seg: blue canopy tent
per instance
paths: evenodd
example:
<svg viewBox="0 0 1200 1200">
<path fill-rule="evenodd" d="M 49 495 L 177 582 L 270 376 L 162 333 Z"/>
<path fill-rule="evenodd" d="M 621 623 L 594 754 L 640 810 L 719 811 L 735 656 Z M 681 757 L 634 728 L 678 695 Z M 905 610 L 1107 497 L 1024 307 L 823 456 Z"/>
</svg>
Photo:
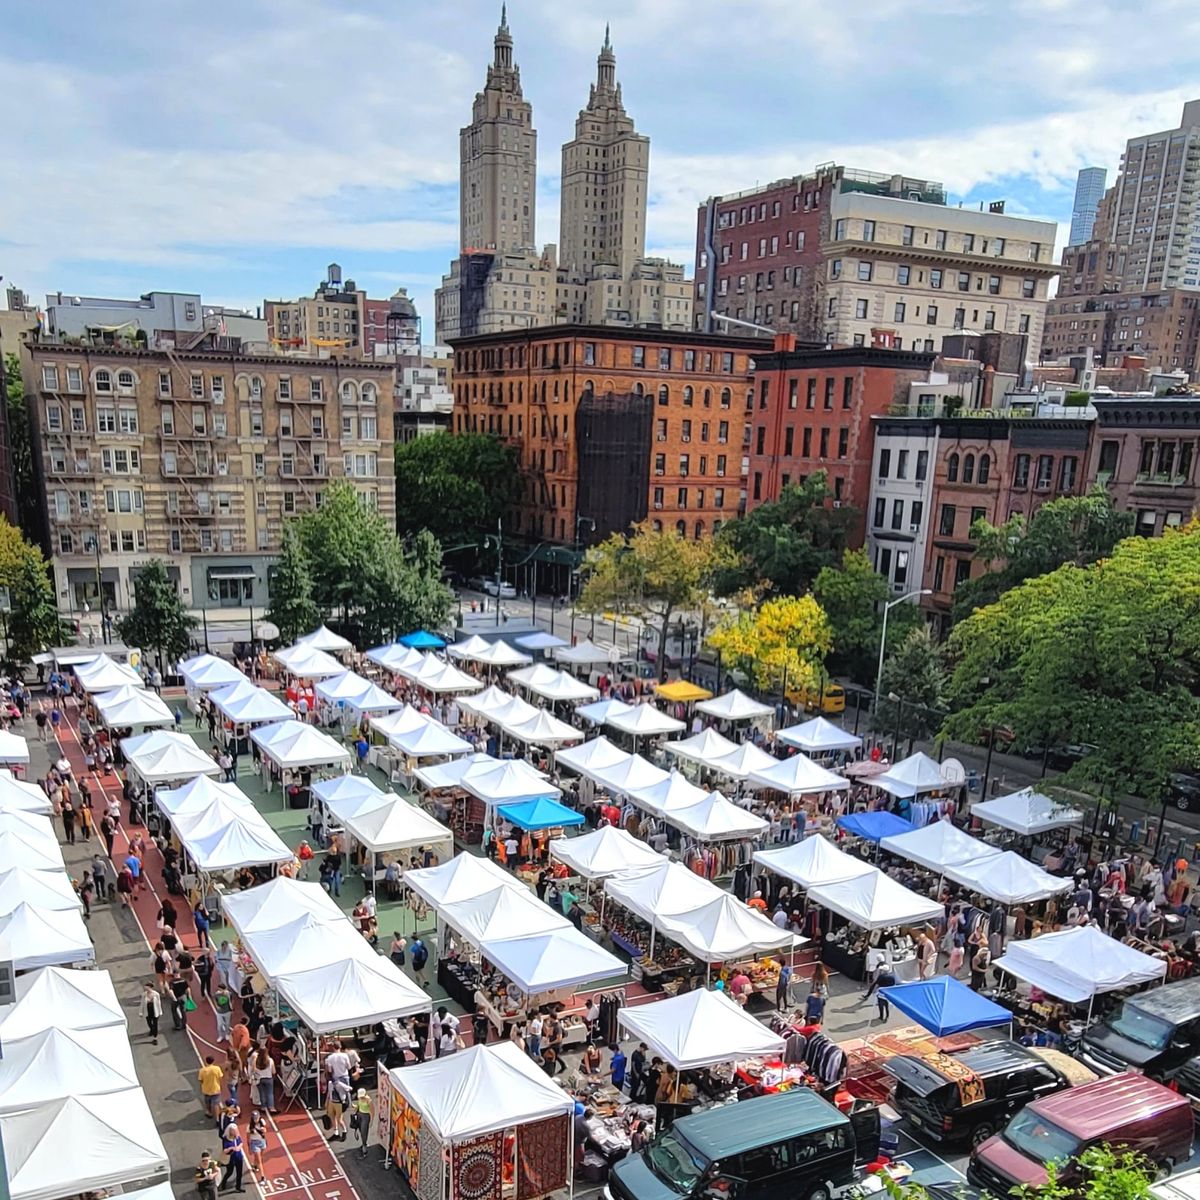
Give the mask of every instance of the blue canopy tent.
<svg viewBox="0 0 1200 1200">
<path fill-rule="evenodd" d="M 837 826 L 847 833 L 878 844 L 882 839 L 912 832 L 916 826 L 888 811 L 870 811 L 861 813 L 848 814 L 838 818 Z"/>
<path fill-rule="evenodd" d="M 903 1013 L 937 1036 L 942 1037 L 971 1030 L 1012 1024 L 1013 1015 L 1010 1011 L 977 994 L 959 980 L 949 976 L 940 976 L 931 980 L 910 982 L 880 989 L 880 994 Z"/>
<path fill-rule="evenodd" d="M 525 830 L 534 831 L 550 828 L 580 825 L 584 823 L 584 816 L 550 798 L 540 797 L 499 805 L 496 810 L 497 814 L 511 824 Z"/>
<path fill-rule="evenodd" d="M 444 648 L 446 643 L 442 638 L 435 634 L 423 630 L 419 630 L 405 635 L 398 639 L 400 644 L 412 649 L 421 650 L 434 650 Z"/>
</svg>

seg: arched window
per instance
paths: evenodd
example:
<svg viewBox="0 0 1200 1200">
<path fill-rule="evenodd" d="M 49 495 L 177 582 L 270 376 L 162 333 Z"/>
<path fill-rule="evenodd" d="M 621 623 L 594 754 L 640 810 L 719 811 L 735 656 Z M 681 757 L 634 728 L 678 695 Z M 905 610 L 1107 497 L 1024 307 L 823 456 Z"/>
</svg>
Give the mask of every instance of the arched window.
<svg viewBox="0 0 1200 1200">
<path fill-rule="evenodd" d="M 658 390 L 658 404 L 661 406 L 668 406 L 670 397 L 668 385 L 663 383 Z"/>
<path fill-rule="evenodd" d="M 367 404 L 372 404 L 376 403 L 377 395 L 376 385 L 372 382 L 365 382 L 362 386 L 362 401 Z"/>
<path fill-rule="evenodd" d="M 980 456 L 978 467 L 978 481 L 980 485 L 984 485 L 988 483 L 990 472 L 990 455 L 984 454 Z"/>
<path fill-rule="evenodd" d="M 703 537 L 705 530 L 705 525 L 703 520 L 697 520 L 694 525 L 694 537 L 697 541 Z"/>
<path fill-rule="evenodd" d="M 663 522 L 659 519 L 655 519 L 653 522 L 653 528 L 654 532 L 661 533 L 663 530 Z"/>
<path fill-rule="evenodd" d="M 686 520 L 680 519 L 676 524 L 676 531 L 680 537 L 686 537 L 687 530 L 686 529 Z"/>
<path fill-rule="evenodd" d="M 585 381 L 583 390 L 585 394 L 595 394 L 595 385 L 593 380 L 590 379 Z"/>
<path fill-rule="evenodd" d="M 646 393 L 644 386 L 640 381 L 634 385 L 633 394 L 637 396 L 642 396 Z"/>
<path fill-rule="evenodd" d="M 341 386 L 341 397 L 343 402 L 350 403 L 354 403 L 357 398 L 357 392 L 356 385 L 351 380 L 345 380 Z"/>
<path fill-rule="evenodd" d="M 135 377 L 133 372 L 128 370 L 123 370 L 118 373 L 117 382 L 119 390 L 126 392 L 132 392 L 135 387 Z"/>
<path fill-rule="evenodd" d="M 959 454 L 953 453 L 948 457 L 947 470 L 947 479 L 950 483 L 958 481 L 959 467 Z"/>
<path fill-rule="evenodd" d="M 969 452 L 964 458 L 963 463 L 962 480 L 964 484 L 974 483 L 975 456 Z"/>
<path fill-rule="evenodd" d="M 721 528 L 723 523 L 720 519 L 716 519 L 713 523 L 713 533 L 714 537 L 718 534 Z"/>
<path fill-rule="evenodd" d="M 722 408 L 729 408 L 731 405 L 731 390 L 728 388 L 723 388 L 721 392 L 720 403 Z"/>
<path fill-rule="evenodd" d="M 711 388 L 705 388 L 703 392 L 703 404 L 706 409 L 711 407 L 712 392 Z"/>
<path fill-rule="evenodd" d="M 105 369 L 100 369 L 95 372 L 94 381 L 94 385 L 95 391 L 102 393 L 111 393 L 113 389 L 112 375 L 111 372 Z"/>
<path fill-rule="evenodd" d="M 687 407 L 692 407 L 694 402 L 694 389 L 689 384 L 683 388 L 683 404 Z"/>
</svg>

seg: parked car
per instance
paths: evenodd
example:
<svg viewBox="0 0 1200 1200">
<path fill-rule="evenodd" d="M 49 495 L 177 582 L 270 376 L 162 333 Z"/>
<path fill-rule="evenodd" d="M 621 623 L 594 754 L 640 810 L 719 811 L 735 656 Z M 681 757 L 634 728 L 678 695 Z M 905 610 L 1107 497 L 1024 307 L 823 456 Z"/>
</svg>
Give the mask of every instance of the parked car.
<svg viewBox="0 0 1200 1200">
<path fill-rule="evenodd" d="M 1093 1025 L 1085 1036 L 1078 1055 L 1082 1060 L 1104 1073 L 1134 1070 L 1163 1081 L 1170 1081 L 1188 1061 L 1200 1053 L 1200 978 L 1190 978 L 1165 985 L 1128 997 L 1105 1019 Z"/>
<path fill-rule="evenodd" d="M 938 1141 L 979 1144 L 992 1136 L 1027 1102 L 1072 1086 L 1077 1081 L 1097 1078 L 1095 1073 L 1054 1051 L 1048 1053 L 1013 1042 L 986 1042 L 966 1050 L 932 1059 L 914 1055 L 899 1055 L 883 1062 L 883 1069 L 896 1080 L 892 1102 L 901 1115 L 922 1134 Z M 970 1086 L 960 1084 L 961 1072 L 954 1074 L 936 1065 L 951 1059 L 969 1074 Z"/>
<path fill-rule="evenodd" d="M 1172 773 L 1168 778 L 1167 790 L 1168 802 L 1181 811 L 1193 811 L 1200 810 L 1200 776 L 1189 772 Z"/>
<path fill-rule="evenodd" d="M 517 594 L 516 588 L 510 583 L 503 581 L 497 584 L 495 578 L 483 580 L 483 589 L 488 595 L 497 596 L 502 599 L 514 599 Z"/>
<path fill-rule="evenodd" d="M 1139 1074 L 1124 1073 L 1038 1099 L 1016 1114 L 1001 1133 L 974 1148 L 967 1171 L 968 1182 L 1004 1199 L 1017 1186 L 1043 1187 L 1048 1179 L 1046 1163 L 1058 1162 L 1057 1183 L 1068 1186 L 1079 1183 L 1078 1156 L 1087 1148 L 1103 1144 L 1137 1153 L 1167 1171 L 1191 1158 L 1195 1123 L 1189 1098 Z"/>
</svg>

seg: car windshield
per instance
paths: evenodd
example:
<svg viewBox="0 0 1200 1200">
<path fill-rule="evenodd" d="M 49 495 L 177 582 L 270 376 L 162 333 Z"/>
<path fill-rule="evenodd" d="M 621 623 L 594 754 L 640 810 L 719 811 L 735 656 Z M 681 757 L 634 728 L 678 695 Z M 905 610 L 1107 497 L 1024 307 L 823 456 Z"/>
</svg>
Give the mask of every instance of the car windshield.
<svg viewBox="0 0 1200 1200">
<path fill-rule="evenodd" d="M 1015 1116 L 1003 1132 L 1003 1139 L 1014 1148 L 1028 1157 L 1046 1164 L 1065 1161 L 1077 1153 L 1081 1143 L 1078 1138 L 1044 1119 L 1031 1109 L 1027 1108 Z"/>
<path fill-rule="evenodd" d="M 702 1175 L 705 1164 L 696 1158 L 692 1151 L 671 1131 L 650 1143 L 646 1150 L 646 1158 L 653 1171 L 674 1190 L 683 1195 L 689 1194 Z"/>
<path fill-rule="evenodd" d="M 1126 1001 L 1109 1021 L 1109 1025 L 1115 1032 L 1150 1049 L 1159 1050 L 1163 1049 L 1170 1039 L 1173 1027 L 1167 1022 L 1144 1011 Z"/>
</svg>

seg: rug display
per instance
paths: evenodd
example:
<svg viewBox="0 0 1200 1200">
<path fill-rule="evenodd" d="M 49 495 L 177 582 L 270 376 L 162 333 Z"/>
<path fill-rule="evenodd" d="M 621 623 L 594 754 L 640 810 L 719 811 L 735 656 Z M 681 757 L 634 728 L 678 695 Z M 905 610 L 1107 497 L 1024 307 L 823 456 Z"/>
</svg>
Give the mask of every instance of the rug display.
<svg viewBox="0 0 1200 1200">
<path fill-rule="evenodd" d="M 516 1194 L 517 1200 L 530 1200 L 565 1186 L 567 1181 L 569 1146 L 569 1116 L 564 1114 L 519 1126 L 517 1133 L 517 1167 Z"/>
<path fill-rule="evenodd" d="M 419 1200 L 443 1200 L 444 1170 L 442 1156 L 442 1142 L 438 1132 L 426 1123 L 422 1128 L 419 1135 L 421 1168 L 419 1179 L 413 1183 L 413 1189 Z"/>
<path fill-rule="evenodd" d="M 503 1145 L 503 1133 L 485 1135 L 456 1145 L 452 1149 L 452 1181 L 451 1200 L 501 1200 L 502 1190 L 501 1160 Z"/>
</svg>

